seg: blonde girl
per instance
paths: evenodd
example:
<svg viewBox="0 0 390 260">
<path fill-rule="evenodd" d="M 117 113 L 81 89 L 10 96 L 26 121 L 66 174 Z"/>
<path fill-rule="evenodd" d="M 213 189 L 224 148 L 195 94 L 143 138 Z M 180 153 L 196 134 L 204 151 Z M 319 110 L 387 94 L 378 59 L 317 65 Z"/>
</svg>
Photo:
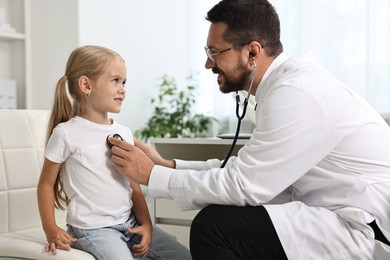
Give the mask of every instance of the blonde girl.
<svg viewBox="0 0 390 260">
<path fill-rule="evenodd" d="M 134 143 L 132 132 L 126 127 L 109 118 L 107 113 L 119 113 L 125 97 L 126 69 L 125 62 L 115 51 L 99 46 L 83 46 L 74 50 L 69 57 L 64 76 L 60 78 L 57 84 L 54 103 L 48 127 L 48 136 L 44 162 L 38 186 L 38 201 L 42 224 L 47 240 L 46 251 L 56 255 L 57 249 L 70 250 L 70 246 L 90 253 L 100 260 L 107 259 L 132 259 L 138 257 L 149 259 L 191 259 L 189 251 L 170 236 L 159 229 L 153 228 L 143 193 L 139 185 L 117 173 L 110 158 L 111 152 L 105 141 L 108 135 L 118 134 L 129 143 Z M 67 231 L 56 225 L 54 207 L 67 210 Z"/>
</svg>

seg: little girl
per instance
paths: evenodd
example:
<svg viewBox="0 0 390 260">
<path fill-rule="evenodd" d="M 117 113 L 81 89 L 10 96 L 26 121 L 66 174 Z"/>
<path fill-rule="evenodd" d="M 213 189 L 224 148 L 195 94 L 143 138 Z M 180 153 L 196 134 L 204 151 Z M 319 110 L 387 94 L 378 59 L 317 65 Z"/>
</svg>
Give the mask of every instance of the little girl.
<svg viewBox="0 0 390 260">
<path fill-rule="evenodd" d="M 133 256 L 150 259 L 191 259 L 189 251 L 170 236 L 159 229 L 153 227 L 141 187 L 115 171 L 113 163 L 110 159 L 111 152 L 105 141 L 108 135 L 118 134 L 129 143 L 134 143 L 131 131 L 108 117 L 108 113 L 119 113 L 125 97 L 126 69 L 124 60 L 112 50 L 97 46 L 84 46 L 74 50 L 68 59 L 65 75 L 58 81 L 55 93 L 55 98 L 48 128 L 48 137 L 44 163 L 38 186 L 38 201 L 42 224 L 48 242 L 44 249 L 56 255 L 56 248 L 70 250 L 70 246 L 90 253 L 100 260 L 108 260 L 133 259 Z M 67 210 L 67 232 L 58 226 L 55 220 L 54 207 Z M 68 97 L 68 92 L 72 98 L 72 104 Z"/>
</svg>

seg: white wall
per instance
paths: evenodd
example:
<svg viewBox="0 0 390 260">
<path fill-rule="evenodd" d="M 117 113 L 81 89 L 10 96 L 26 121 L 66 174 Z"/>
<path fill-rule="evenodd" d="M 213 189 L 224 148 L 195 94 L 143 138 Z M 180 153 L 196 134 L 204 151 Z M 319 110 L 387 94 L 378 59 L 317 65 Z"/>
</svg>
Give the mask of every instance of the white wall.
<svg viewBox="0 0 390 260">
<path fill-rule="evenodd" d="M 67 58 L 73 48 L 88 44 L 103 45 L 117 51 L 126 61 L 128 71 L 127 92 L 127 97 L 120 114 L 111 115 L 121 123 L 128 126 L 134 131 L 143 127 L 152 111 L 149 99 L 156 94 L 158 78 L 164 74 L 168 74 L 175 77 L 179 83 L 183 83 L 190 72 L 198 72 L 200 80 L 207 83 L 200 87 L 214 90 L 212 94 L 201 95 L 199 108 L 201 112 L 213 115 L 220 110 L 226 112 L 223 106 L 225 99 L 215 99 L 220 96 L 215 75 L 203 68 L 206 57 L 203 47 L 205 45 L 209 24 L 204 18 L 208 9 L 218 2 L 217 0 L 166 0 L 162 1 L 154 0 L 80 0 L 55 1 L 49 0 L 33 0 L 32 4 L 33 63 L 33 85 L 34 91 L 32 109 L 43 109 L 50 108 L 56 82 L 63 75 Z M 211 107 L 209 102 L 218 102 L 222 106 Z"/>
<path fill-rule="evenodd" d="M 30 26 L 31 32 L 31 51 L 32 55 L 31 59 L 32 97 L 30 97 L 29 109 L 50 109 L 53 101 L 55 87 L 58 79 L 64 74 L 66 62 L 72 49 L 78 46 L 78 0 L 55 1 L 49 0 L 34 0 L 30 2 L 31 10 L 31 22 Z"/>
<path fill-rule="evenodd" d="M 155 95 L 156 78 L 165 73 L 178 77 L 182 77 L 189 72 L 189 63 L 188 46 L 191 39 L 188 29 L 187 8 L 189 1 L 174 0 L 158 1 L 154 0 L 132 1 L 114 0 L 110 1 L 100 0 L 84 0 L 79 2 L 80 10 L 80 45 L 91 44 L 103 45 L 117 51 L 126 61 L 128 73 L 126 101 L 122 107 L 122 113 L 113 116 L 121 123 L 126 125 L 135 131 L 145 123 L 147 114 L 151 113 L 152 109 L 149 104 L 150 98 Z M 90 11 L 93 5 L 93 12 Z"/>
</svg>

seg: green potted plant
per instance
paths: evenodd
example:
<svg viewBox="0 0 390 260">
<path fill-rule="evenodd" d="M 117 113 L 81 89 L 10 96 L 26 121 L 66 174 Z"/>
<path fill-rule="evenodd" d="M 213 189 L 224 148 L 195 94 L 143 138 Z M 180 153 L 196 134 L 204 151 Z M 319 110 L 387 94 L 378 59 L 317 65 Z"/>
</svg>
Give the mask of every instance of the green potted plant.
<svg viewBox="0 0 390 260">
<path fill-rule="evenodd" d="M 213 122 L 218 122 L 215 118 L 198 113 L 194 114 L 193 109 L 196 102 L 196 86 L 193 74 L 192 74 L 185 79 L 187 83 L 185 88 L 179 89 L 175 79 L 167 75 L 161 76 L 158 86 L 158 95 L 150 100 L 150 103 L 155 106 L 152 115 L 147 122 L 145 127 L 135 132 L 135 136 L 145 141 L 152 137 L 163 137 L 167 138 L 188 137 L 206 137 L 211 135 L 210 130 Z"/>
</svg>

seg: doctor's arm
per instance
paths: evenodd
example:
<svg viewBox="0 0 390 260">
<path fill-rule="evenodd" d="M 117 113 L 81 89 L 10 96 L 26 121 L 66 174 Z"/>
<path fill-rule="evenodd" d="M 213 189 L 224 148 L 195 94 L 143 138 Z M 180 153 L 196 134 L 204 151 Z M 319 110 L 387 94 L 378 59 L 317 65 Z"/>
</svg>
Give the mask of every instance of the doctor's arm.
<svg viewBox="0 0 390 260">
<path fill-rule="evenodd" d="M 167 160 L 161 157 L 156 150 L 144 144 L 137 140 L 135 140 L 135 146 L 127 142 L 111 137 L 109 140 L 113 146 L 111 150 L 112 154 L 111 160 L 115 163 L 115 169 L 120 173 L 127 177 L 131 180 L 144 185 L 148 185 L 150 176 L 153 168 L 156 164 L 171 168 L 175 168 L 175 163 L 171 160 Z"/>
<path fill-rule="evenodd" d="M 175 161 L 173 160 L 168 160 L 163 158 L 157 151 L 157 150 L 143 143 L 137 139 L 134 139 L 134 144 L 144 152 L 155 164 L 171 168 L 175 168 Z"/>
</svg>

